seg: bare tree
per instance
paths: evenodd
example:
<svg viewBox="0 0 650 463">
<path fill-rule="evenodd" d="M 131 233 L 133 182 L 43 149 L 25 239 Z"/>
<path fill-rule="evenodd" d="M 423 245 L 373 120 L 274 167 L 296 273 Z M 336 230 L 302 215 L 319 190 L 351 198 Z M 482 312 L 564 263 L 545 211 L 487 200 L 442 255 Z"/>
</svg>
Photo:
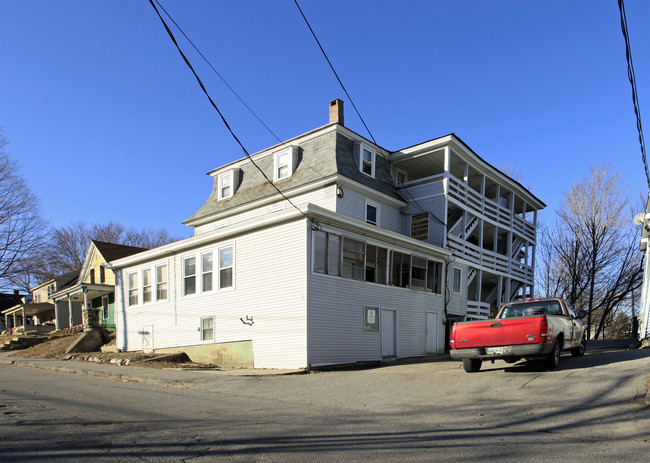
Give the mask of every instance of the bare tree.
<svg viewBox="0 0 650 463">
<path fill-rule="evenodd" d="M 42 241 L 46 227 L 45 221 L 41 218 L 39 202 L 20 173 L 17 164 L 5 152 L 6 141 L 0 133 L 0 281 L 4 287 L 12 284 L 10 279 L 16 276 L 26 265 L 26 258 L 34 252 Z"/>
<path fill-rule="evenodd" d="M 599 336 L 617 308 L 629 306 L 629 301 L 640 287 L 642 274 L 641 255 L 637 251 L 637 231 L 633 226 L 628 212 L 629 200 L 620 174 L 610 172 L 610 166 L 591 167 L 590 172 L 565 193 L 565 198 L 557 212 L 558 220 L 553 228 L 542 232 L 539 288 L 548 291 L 552 290 L 564 297 L 576 307 L 587 311 L 588 337 L 592 332 L 592 321 L 597 323 L 595 337 Z"/>
<path fill-rule="evenodd" d="M 90 225 L 82 221 L 77 221 L 68 226 L 53 229 L 50 233 L 47 248 L 44 254 L 40 256 L 41 270 L 37 280 L 43 281 L 71 271 L 79 270 L 83 264 L 88 247 L 93 240 L 146 248 L 154 248 L 180 239 L 172 235 L 165 229 L 156 230 L 128 228 L 122 224 L 117 222 L 98 223 Z"/>
</svg>

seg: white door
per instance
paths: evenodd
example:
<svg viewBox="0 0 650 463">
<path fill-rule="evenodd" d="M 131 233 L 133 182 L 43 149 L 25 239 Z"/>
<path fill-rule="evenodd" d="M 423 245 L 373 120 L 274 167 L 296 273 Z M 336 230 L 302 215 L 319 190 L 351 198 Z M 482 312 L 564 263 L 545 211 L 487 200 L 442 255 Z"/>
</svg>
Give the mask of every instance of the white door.
<svg viewBox="0 0 650 463">
<path fill-rule="evenodd" d="M 153 353 L 153 325 L 143 326 L 142 333 L 142 349 L 144 353 Z"/>
<path fill-rule="evenodd" d="M 381 327 L 382 349 L 382 357 L 396 357 L 396 310 L 389 310 L 381 309 Z"/>
<path fill-rule="evenodd" d="M 430 312 L 426 312 L 426 353 L 437 353 L 437 339 L 438 321 L 438 317 L 437 313 Z"/>
</svg>

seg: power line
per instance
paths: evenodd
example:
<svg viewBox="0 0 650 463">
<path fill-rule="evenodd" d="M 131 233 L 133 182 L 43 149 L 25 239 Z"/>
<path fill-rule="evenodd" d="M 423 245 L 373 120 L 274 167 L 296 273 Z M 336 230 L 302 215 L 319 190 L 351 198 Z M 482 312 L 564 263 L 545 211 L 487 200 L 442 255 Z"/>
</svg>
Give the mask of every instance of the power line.
<svg viewBox="0 0 650 463">
<path fill-rule="evenodd" d="M 155 2 L 173 23 L 185 38 L 208 65 L 227 87 L 239 100 L 256 119 L 282 144 L 282 141 L 261 119 L 233 88 L 229 84 L 219 72 L 215 68 L 207 58 L 203 54 L 190 38 L 188 37 L 180 26 L 160 3 L 158 0 L 154 0 Z"/>
<path fill-rule="evenodd" d="M 253 159 L 242 143 L 236 135 L 219 109 L 209 94 L 203 83 L 186 56 L 181 49 L 175 37 L 162 16 L 156 7 L 153 0 L 149 0 L 149 2 L 154 9 L 166 30 L 170 38 L 188 67 L 195 77 L 202 90 L 210 102 L 221 118 L 222 121 L 232 136 L 242 149 L 246 156 L 262 175 L 269 184 L 292 206 L 308 219 L 312 220 L 307 214 L 300 209 L 287 197 L 281 191 L 268 177 Z M 315 222 L 314 227 L 320 227 L 320 225 Z"/>
<path fill-rule="evenodd" d="M 644 165 L 647 182 L 650 188 L 650 174 L 647 161 L 643 132 L 642 128 L 640 110 L 636 85 L 636 81 L 631 52 L 630 43 L 628 32 L 627 22 L 623 0 L 618 0 L 618 4 L 620 13 L 622 32 L 625 40 L 627 64 L 628 68 L 628 76 L 632 89 L 632 95 L 634 110 L 636 116 L 639 139 L 642 156 L 642 160 Z"/>
<path fill-rule="evenodd" d="M 321 51 L 328 63 L 335 76 L 344 92 L 348 98 L 359 118 L 368 132 L 373 141 L 377 146 L 377 143 L 361 115 L 347 90 L 343 84 L 322 46 L 310 24 L 303 12 L 297 1 L 298 0 L 293 0 L 303 18 L 305 22 L 312 34 Z"/>
</svg>

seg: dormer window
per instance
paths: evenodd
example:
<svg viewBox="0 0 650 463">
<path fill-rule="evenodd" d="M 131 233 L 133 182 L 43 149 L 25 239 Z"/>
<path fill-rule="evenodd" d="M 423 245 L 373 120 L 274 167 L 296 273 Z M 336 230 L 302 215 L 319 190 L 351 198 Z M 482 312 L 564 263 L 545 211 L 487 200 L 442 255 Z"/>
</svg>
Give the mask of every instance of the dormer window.
<svg viewBox="0 0 650 463">
<path fill-rule="evenodd" d="M 219 199 L 226 199 L 232 197 L 232 171 L 226 173 L 219 176 Z"/>
<path fill-rule="evenodd" d="M 237 188 L 237 184 L 239 179 L 239 169 L 232 169 L 218 175 L 218 200 L 223 200 L 231 198 L 234 194 Z"/>
<path fill-rule="evenodd" d="M 360 163 L 359 168 L 361 172 L 371 177 L 375 178 L 375 166 L 376 156 L 375 152 L 369 149 L 361 143 L 360 148 Z"/>
<path fill-rule="evenodd" d="M 273 181 L 276 182 L 289 178 L 293 174 L 296 163 L 296 151 L 295 147 L 291 147 L 274 154 L 274 177 Z"/>
</svg>

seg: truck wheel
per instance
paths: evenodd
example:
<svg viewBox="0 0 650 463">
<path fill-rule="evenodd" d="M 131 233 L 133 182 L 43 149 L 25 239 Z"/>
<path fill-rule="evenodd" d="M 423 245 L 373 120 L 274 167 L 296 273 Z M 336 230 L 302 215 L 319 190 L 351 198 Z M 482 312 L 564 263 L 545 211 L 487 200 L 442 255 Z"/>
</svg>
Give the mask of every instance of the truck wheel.
<svg viewBox="0 0 650 463">
<path fill-rule="evenodd" d="M 558 368 L 560 360 L 561 348 L 561 344 L 559 340 L 556 340 L 552 350 L 544 360 L 544 365 L 546 369 L 550 370 L 554 370 Z"/>
<path fill-rule="evenodd" d="M 571 349 L 571 353 L 573 357 L 579 357 L 584 355 L 586 350 L 586 340 L 583 336 L 581 343 L 579 347 Z"/>
<path fill-rule="evenodd" d="M 469 373 L 478 372 L 480 369 L 482 364 L 482 360 L 478 359 L 463 359 L 463 367 L 465 371 Z"/>
</svg>

